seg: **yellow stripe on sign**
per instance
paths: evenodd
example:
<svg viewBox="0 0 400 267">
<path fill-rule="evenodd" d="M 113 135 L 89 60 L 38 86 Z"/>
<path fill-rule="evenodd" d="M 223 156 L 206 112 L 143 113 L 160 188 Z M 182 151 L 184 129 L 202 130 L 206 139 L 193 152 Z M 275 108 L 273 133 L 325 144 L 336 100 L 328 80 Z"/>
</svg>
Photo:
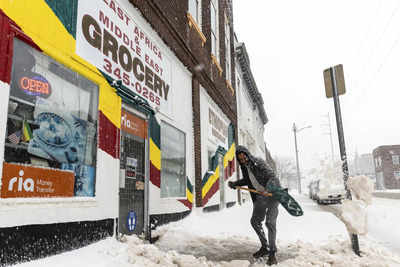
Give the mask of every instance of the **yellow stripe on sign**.
<svg viewBox="0 0 400 267">
<path fill-rule="evenodd" d="M 122 101 L 120 97 L 115 93 L 115 89 L 113 88 L 107 83 L 105 86 L 100 87 L 101 89 L 99 95 L 99 108 L 103 113 L 114 125 L 120 129 L 121 127 L 121 115 Z"/>
<path fill-rule="evenodd" d="M 38 45 L 44 42 L 49 44 L 61 52 L 61 53 L 70 54 L 75 50 L 75 40 L 67 31 L 62 23 L 47 4 L 44 0 L 2 0 L 1 7 L 6 14 L 8 16 L 17 23 L 20 28 Z"/>
<path fill-rule="evenodd" d="M 1 0 L 1 8 L 5 13 L 9 17 L 24 31 L 43 52 L 53 58 L 57 61 L 86 77 L 99 85 L 99 108 L 103 113 L 116 127 L 120 128 L 121 112 L 121 98 L 115 94 L 114 90 L 97 69 L 97 68 L 85 61 L 75 54 L 76 41 L 73 37 L 65 28 L 61 22 L 44 0 Z"/>
<path fill-rule="evenodd" d="M 192 204 L 193 202 L 193 195 L 189 190 L 187 187 L 186 191 L 188 202 L 189 200 Z"/>
<path fill-rule="evenodd" d="M 161 152 L 159 148 L 157 146 L 153 141 L 151 137 L 150 139 L 150 160 L 155 167 L 159 170 L 161 170 Z"/>
<path fill-rule="evenodd" d="M 202 197 L 206 197 L 205 196 L 208 192 L 212 186 L 216 181 L 219 177 L 219 166 L 217 166 L 217 167 L 214 174 L 211 176 L 209 178 L 205 185 L 203 186 L 202 191 Z"/>
<path fill-rule="evenodd" d="M 230 160 L 231 161 L 232 161 L 235 155 L 235 143 L 232 143 L 232 144 L 227 153 L 225 154 L 224 159 L 224 168 L 226 168 Z"/>
</svg>

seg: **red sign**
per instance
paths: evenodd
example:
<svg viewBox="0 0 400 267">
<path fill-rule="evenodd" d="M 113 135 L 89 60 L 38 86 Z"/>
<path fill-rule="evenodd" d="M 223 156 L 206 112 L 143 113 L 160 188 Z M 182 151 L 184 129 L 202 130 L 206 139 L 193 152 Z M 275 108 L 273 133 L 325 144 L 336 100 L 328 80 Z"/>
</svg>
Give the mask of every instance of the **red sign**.
<svg viewBox="0 0 400 267">
<path fill-rule="evenodd" d="M 41 167 L 36 167 L 18 164 L 13 164 L 4 162 L 3 166 L 1 191 L 0 198 L 17 198 L 40 197 L 74 197 L 74 174 L 72 171 L 52 169 L 49 169 Z"/>
</svg>

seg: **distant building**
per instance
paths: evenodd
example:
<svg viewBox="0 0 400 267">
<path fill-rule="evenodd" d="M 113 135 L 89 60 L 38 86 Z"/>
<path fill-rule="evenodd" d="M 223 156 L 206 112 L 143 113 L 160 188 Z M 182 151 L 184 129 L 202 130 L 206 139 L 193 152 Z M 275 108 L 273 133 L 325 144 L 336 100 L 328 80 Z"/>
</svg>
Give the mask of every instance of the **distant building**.
<svg viewBox="0 0 400 267">
<path fill-rule="evenodd" d="M 365 175 L 369 177 L 374 180 L 376 179 L 375 173 L 375 169 L 373 155 L 370 153 L 363 154 L 359 155 L 356 153 L 354 160 L 349 163 L 349 171 L 351 176 L 361 175 Z"/>
<path fill-rule="evenodd" d="M 379 146 L 373 150 L 373 159 L 375 168 L 376 180 L 376 189 L 400 189 L 400 145 L 392 145 L 390 146 Z"/>
<path fill-rule="evenodd" d="M 266 159 L 266 155 L 264 137 L 265 125 L 267 124 L 268 120 L 264 107 L 264 102 L 262 96 L 259 91 L 251 70 L 249 57 L 244 43 L 238 42 L 235 37 L 236 74 L 237 106 L 238 141 L 239 144 L 246 146 L 253 155 L 261 158 Z"/>
</svg>

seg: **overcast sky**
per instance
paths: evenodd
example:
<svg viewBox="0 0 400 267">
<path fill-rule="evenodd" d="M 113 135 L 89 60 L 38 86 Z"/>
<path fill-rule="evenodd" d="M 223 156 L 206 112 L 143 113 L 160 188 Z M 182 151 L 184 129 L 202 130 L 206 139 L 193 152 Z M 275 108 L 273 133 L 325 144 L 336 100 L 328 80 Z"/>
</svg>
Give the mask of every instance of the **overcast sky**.
<svg viewBox="0 0 400 267">
<path fill-rule="evenodd" d="M 300 167 L 307 170 L 319 163 L 319 158 L 331 156 L 331 150 L 327 114 L 330 114 L 334 145 L 334 154 L 339 159 L 339 150 L 334 107 L 332 98 L 326 99 L 323 78 L 323 70 L 334 65 L 343 64 L 347 91 L 340 99 L 347 154 L 349 158 L 354 157 L 357 150 L 358 154 L 371 153 L 377 146 L 400 144 L 400 0 L 338 0 L 334 1 L 320 0 L 233 0 L 234 18 L 234 28 L 239 41 L 245 43 L 250 59 L 251 68 L 259 90 L 263 96 L 268 119 L 265 137 L 267 145 L 273 156 L 284 156 L 295 157 L 294 138 L 292 127 L 294 121 L 299 129 L 309 125 L 313 127 L 298 132 Z"/>
</svg>

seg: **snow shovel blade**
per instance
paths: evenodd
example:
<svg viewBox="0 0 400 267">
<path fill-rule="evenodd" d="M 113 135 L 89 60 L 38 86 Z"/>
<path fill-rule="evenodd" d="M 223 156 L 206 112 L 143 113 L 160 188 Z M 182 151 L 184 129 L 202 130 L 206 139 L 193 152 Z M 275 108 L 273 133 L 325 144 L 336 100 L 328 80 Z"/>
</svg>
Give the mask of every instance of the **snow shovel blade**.
<svg viewBox="0 0 400 267">
<path fill-rule="evenodd" d="M 287 189 L 278 189 L 272 193 L 272 197 L 278 201 L 287 211 L 290 215 L 295 216 L 301 216 L 303 215 L 303 211 L 301 207 L 295 199 L 289 194 Z"/>
</svg>

